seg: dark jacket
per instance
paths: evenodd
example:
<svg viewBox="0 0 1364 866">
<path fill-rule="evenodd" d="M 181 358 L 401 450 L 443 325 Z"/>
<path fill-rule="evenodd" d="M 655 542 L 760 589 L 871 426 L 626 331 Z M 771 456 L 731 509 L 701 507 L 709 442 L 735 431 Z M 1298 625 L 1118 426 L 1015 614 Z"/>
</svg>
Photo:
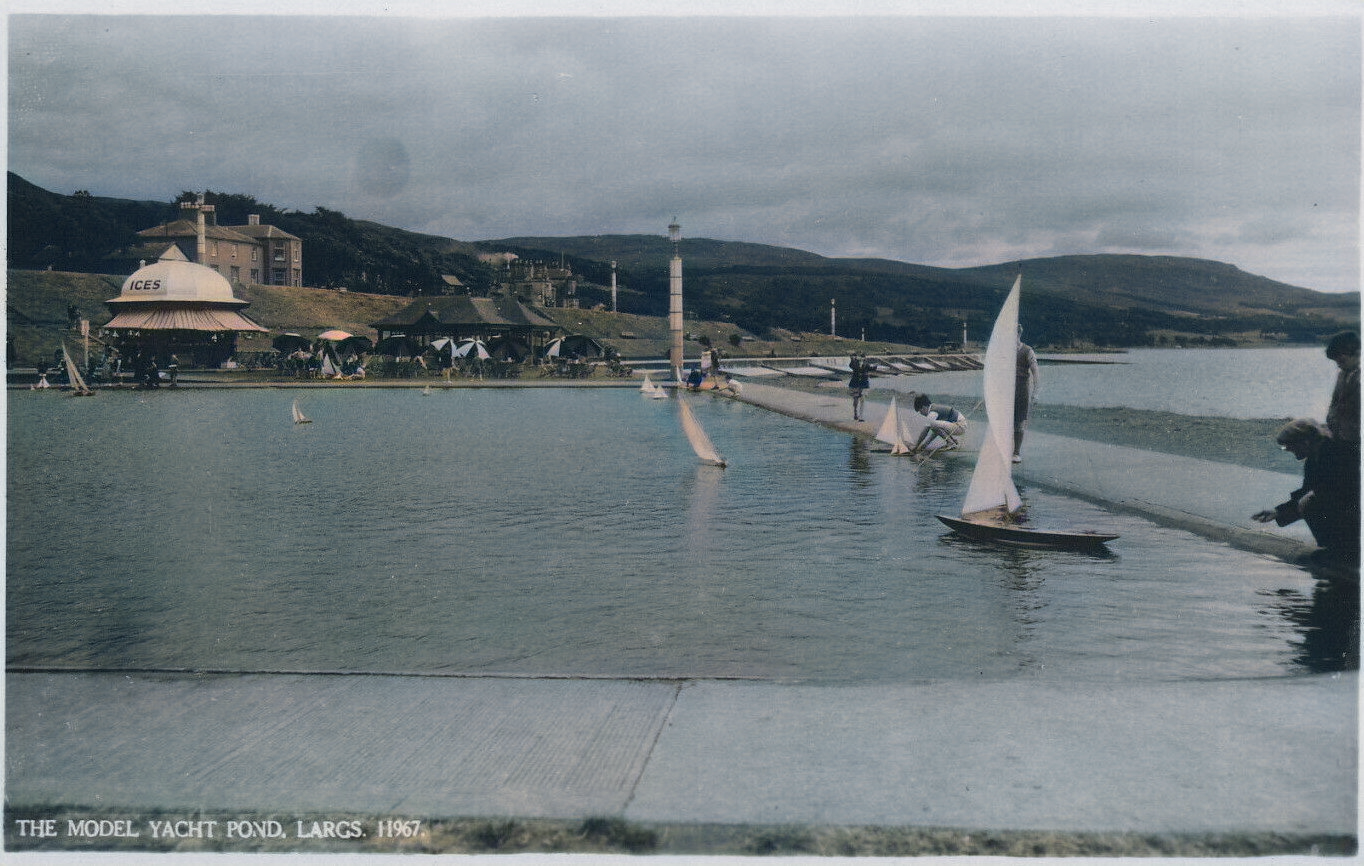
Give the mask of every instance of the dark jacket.
<svg viewBox="0 0 1364 866">
<path fill-rule="evenodd" d="M 870 387 L 870 382 L 869 373 L 874 369 L 874 365 L 864 361 L 854 359 L 850 362 L 849 367 L 852 373 L 849 383 L 849 388 L 856 389 L 866 389 Z"/>
<path fill-rule="evenodd" d="M 1327 437 L 1304 459 L 1304 474 L 1302 487 L 1292 493 L 1289 500 L 1275 507 L 1275 521 L 1280 526 L 1285 526 L 1304 518 L 1318 545 L 1334 554 L 1358 561 L 1360 536 L 1360 480 L 1357 448 Z M 1299 505 L 1309 492 L 1313 495 L 1305 505 Z"/>
</svg>

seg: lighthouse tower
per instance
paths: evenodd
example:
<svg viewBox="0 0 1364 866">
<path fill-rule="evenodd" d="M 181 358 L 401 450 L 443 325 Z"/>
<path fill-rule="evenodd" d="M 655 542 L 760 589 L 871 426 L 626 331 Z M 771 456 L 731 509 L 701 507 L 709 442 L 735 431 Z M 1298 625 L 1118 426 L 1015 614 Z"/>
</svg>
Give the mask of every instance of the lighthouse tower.
<svg viewBox="0 0 1364 866">
<path fill-rule="evenodd" d="M 682 381 L 683 353 L 682 261 L 680 254 L 680 225 L 674 222 L 668 226 L 669 237 L 673 244 L 673 255 L 670 262 L 670 287 L 669 324 L 671 339 L 670 360 L 674 381 Z"/>
</svg>

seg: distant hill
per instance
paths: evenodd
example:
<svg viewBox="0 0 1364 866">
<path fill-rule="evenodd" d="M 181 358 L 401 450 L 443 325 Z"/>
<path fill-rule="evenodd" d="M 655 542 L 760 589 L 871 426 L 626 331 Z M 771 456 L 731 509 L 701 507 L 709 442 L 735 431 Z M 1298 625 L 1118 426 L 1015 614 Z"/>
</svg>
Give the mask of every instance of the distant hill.
<svg viewBox="0 0 1364 866">
<path fill-rule="evenodd" d="M 350 219 L 342 213 L 319 207 L 310 213 L 282 210 L 248 195 L 206 192 L 206 201 L 215 205 L 219 225 L 244 225 L 249 214 L 260 214 L 262 222 L 274 225 L 303 239 L 303 270 L 308 286 L 343 287 L 357 291 L 408 296 L 439 291 L 443 286 L 441 275 L 453 275 L 475 291 L 486 291 L 493 272 L 479 260 L 473 246 L 456 240 L 406 231 L 367 221 Z M 117 252 L 136 244 L 136 232 L 181 217 L 177 202 L 193 195 L 186 191 L 174 202 L 137 202 L 78 194 L 65 196 L 45 191 L 12 172 L 8 174 L 8 267 L 20 269 L 40 269 L 127 274 L 128 266 Z"/>
<path fill-rule="evenodd" d="M 1025 275 L 1023 322 L 1029 341 L 1042 346 L 1228 345 L 1249 342 L 1307 342 L 1359 322 L 1359 293 L 1327 294 L 1259 277 L 1224 263 L 1189 258 L 1123 255 L 1066 256 L 953 269 L 880 259 L 831 258 L 800 250 L 753 243 L 691 238 L 681 240 L 687 316 L 731 324 L 757 336 L 777 331 L 828 333 L 831 299 L 836 306 L 838 334 L 870 340 L 933 347 L 959 341 L 964 323 L 972 340 L 984 337 L 1015 274 Z M 497 283 L 497 271 L 477 258 L 481 252 L 514 252 L 523 259 L 564 264 L 572 270 L 580 306 L 610 305 L 611 262 L 615 261 L 620 312 L 659 317 L 667 313 L 670 241 L 662 235 L 611 235 L 568 237 L 516 237 L 470 242 L 396 229 L 319 207 L 311 213 L 281 210 L 247 195 L 209 192 L 221 225 L 244 224 L 250 212 L 304 240 L 304 279 L 309 285 L 382 295 L 413 296 L 447 291 L 441 275 L 455 275 L 473 295 L 485 294 Z M 122 274 L 111 255 L 133 243 L 137 231 L 179 216 L 177 203 L 140 202 L 47 191 L 9 173 L 8 267 Z"/>
<path fill-rule="evenodd" d="M 1359 293 L 1324 293 L 1276 282 L 1219 262 L 1180 257 L 1101 255 L 1033 259 L 965 269 L 949 269 L 881 259 L 830 258 L 803 251 L 757 244 L 685 238 L 681 241 L 687 309 L 701 318 L 731 321 L 755 333 L 776 327 L 808 331 L 827 329 L 833 299 L 841 334 L 932 346 L 958 339 L 963 321 L 974 336 L 989 329 L 1003 296 L 1017 274 L 1024 274 L 1024 329 L 1037 344 L 1116 346 L 1179 344 L 1228 344 L 1251 341 L 1309 341 L 1359 322 Z M 668 261 L 673 247 L 664 236 L 608 235 L 554 238 L 516 237 L 476 242 L 485 251 L 509 251 L 535 259 L 564 259 L 576 271 L 601 276 L 604 262 L 617 261 L 618 281 L 634 290 L 653 315 L 666 314 Z"/>
</svg>

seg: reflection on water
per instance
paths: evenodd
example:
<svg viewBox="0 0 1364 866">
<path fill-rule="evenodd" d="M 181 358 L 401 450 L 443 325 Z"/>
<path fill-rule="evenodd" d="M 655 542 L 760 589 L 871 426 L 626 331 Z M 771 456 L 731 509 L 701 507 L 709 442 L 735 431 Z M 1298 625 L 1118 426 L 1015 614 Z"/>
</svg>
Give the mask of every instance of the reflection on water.
<svg viewBox="0 0 1364 866">
<path fill-rule="evenodd" d="M 1314 586 L 1309 596 L 1297 590 L 1282 589 L 1267 595 L 1269 601 L 1265 609 L 1274 616 L 1284 618 L 1293 624 L 1300 635 L 1294 658 L 1297 664 L 1313 672 L 1332 672 L 1359 669 L 1359 586 L 1357 582 L 1323 579 Z"/>
<path fill-rule="evenodd" d="M 1305 571 L 1039 490 L 1023 490 L 1034 516 L 1121 533 L 1107 556 L 1000 548 L 956 540 L 933 516 L 958 511 L 970 474 L 969 460 L 935 459 L 919 464 L 840 433 L 723 399 L 697 400 L 695 411 L 730 468 L 698 466 L 669 401 L 648 400 L 631 390 L 459 390 L 425 397 L 407 390 L 310 390 L 301 395 L 313 425 L 289 422 L 293 391 L 269 390 L 108 393 L 84 402 L 36 392 L 9 392 L 7 661 L 12 666 L 337 670 L 648 676 L 744 676 L 836 683 L 1031 677 L 1073 680 L 1127 680 L 1290 675 L 1316 669 L 1342 654 L 1326 646 L 1335 606 L 1299 603 L 1321 595 Z"/>
</svg>

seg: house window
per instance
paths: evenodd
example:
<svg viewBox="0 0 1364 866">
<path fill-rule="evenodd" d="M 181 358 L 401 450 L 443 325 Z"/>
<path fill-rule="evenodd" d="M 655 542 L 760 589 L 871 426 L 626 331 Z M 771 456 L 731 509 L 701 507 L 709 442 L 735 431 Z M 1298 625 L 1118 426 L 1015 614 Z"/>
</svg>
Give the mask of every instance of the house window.
<svg viewBox="0 0 1364 866">
<path fill-rule="evenodd" d="M 272 270 L 272 283 L 276 285 L 285 285 L 285 270 L 281 268 Z"/>
<path fill-rule="evenodd" d="M 212 245 L 211 254 L 216 257 L 219 253 L 218 240 L 213 240 Z"/>
<path fill-rule="evenodd" d="M 237 259 L 238 245 L 234 243 L 231 246 L 231 259 Z"/>
<path fill-rule="evenodd" d="M 256 268 L 252 268 L 250 271 L 250 278 L 252 283 L 259 283 L 260 279 L 260 271 Z"/>
<path fill-rule="evenodd" d="M 293 258 L 295 262 L 299 262 L 301 257 L 300 247 L 297 245 L 295 245 L 294 250 L 294 254 Z"/>
<path fill-rule="evenodd" d="M 230 277 L 233 282 L 240 282 L 240 268 L 234 265 L 230 267 Z"/>
<path fill-rule="evenodd" d="M 251 260 L 254 262 L 258 260 L 259 249 L 255 246 L 252 246 L 251 251 Z"/>
</svg>

